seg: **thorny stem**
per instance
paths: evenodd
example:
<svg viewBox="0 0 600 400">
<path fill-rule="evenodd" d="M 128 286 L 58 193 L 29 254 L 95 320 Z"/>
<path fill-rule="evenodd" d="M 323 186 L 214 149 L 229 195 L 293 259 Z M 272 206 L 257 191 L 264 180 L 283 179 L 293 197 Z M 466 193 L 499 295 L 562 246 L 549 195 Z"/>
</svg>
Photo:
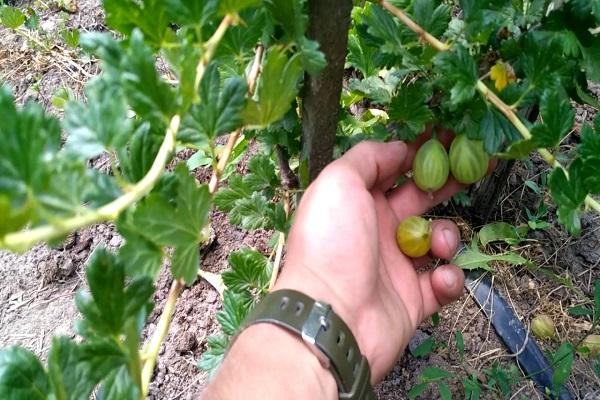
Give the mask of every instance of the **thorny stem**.
<svg viewBox="0 0 600 400">
<path fill-rule="evenodd" d="M 139 200 L 151 191 L 158 180 L 161 176 L 170 157 L 175 148 L 175 141 L 180 122 L 180 115 L 175 115 L 171 120 L 163 141 L 155 159 L 148 173 L 128 191 L 118 198 L 96 210 L 91 210 L 83 214 L 57 222 L 53 225 L 46 225 L 23 231 L 7 234 L 0 242 L 0 247 L 15 251 L 25 251 L 41 241 L 46 241 L 58 238 L 75 230 L 100 222 L 114 220 L 128 207 Z"/>
<path fill-rule="evenodd" d="M 280 145 L 276 145 L 275 149 L 277 156 L 281 179 L 281 182 L 285 190 L 292 190 L 298 188 L 298 178 L 291 168 L 290 169 L 289 161 L 284 149 Z"/>
<path fill-rule="evenodd" d="M 49 225 L 5 235 L 0 241 L 0 248 L 5 248 L 12 251 L 25 251 L 41 241 L 46 241 L 58 238 L 78 229 L 100 222 L 115 220 L 127 208 L 149 193 L 163 173 L 171 154 L 175 151 L 176 137 L 180 122 L 181 116 L 177 114 L 171 118 L 168 128 L 158 153 L 148 173 L 128 191 L 113 201 L 96 210 L 91 210 L 83 214 Z M 196 69 L 195 85 L 197 89 L 208 64 L 212 58 L 219 43 L 229 26 L 235 21 L 236 17 L 232 15 L 226 15 L 213 35 L 205 43 L 205 51 Z"/>
<path fill-rule="evenodd" d="M 381 0 L 381 5 L 394 15 L 410 29 L 417 34 L 420 38 L 428 43 L 433 47 L 439 51 L 444 51 L 449 50 L 450 46 L 440 41 L 416 23 L 402 10 L 394 6 L 385 0 Z"/>
<path fill-rule="evenodd" d="M 218 187 L 222 175 L 228 162 L 234 146 L 243 132 L 243 128 L 242 126 L 229 135 L 228 140 L 222 151 L 216 168 L 214 168 L 209 184 L 209 192 L 214 194 Z M 252 96 L 254 92 L 259 72 L 264 49 L 262 45 L 257 46 L 254 61 L 251 70 L 247 79 L 248 85 L 248 92 L 249 96 Z"/>
<path fill-rule="evenodd" d="M 283 249 L 285 245 L 286 240 L 286 236 L 284 232 L 280 232 L 277 245 L 275 258 L 268 288 L 268 292 L 272 290 L 276 282 L 280 270 L 283 253 Z M 284 196 L 284 209 L 286 216 L 289 216 L 290 210 L 290 195 L 288 190 L 286 190 Z"/>
<path fill-rule="evenodd" d="M 515 127 L 524 139 L 531 139 L 532 136 L 530 132 L 515 113 L 513 109 L 505 103 L 480 80 L 478 80 L 476 86 L 478 90 L 484 97 L 498 108 Z M 404 12 L 388 2 L 387 0 L 381 0 L 380 4 L 397 17 L 408 27 L 412 30 L 424 40 L 439 51 L 446 51 L 450 49 L 448 45 L 441 42 L 426 31 L 416 23 Z M 559 168 L 563 170 L 568 177 L 567 171 L 549 151 L 545 148 L 541 148 L 536 150 L 546 162 L 554 168 Z M 600 203 L 588 195 L 585 199 L 585 205 L 600 213 Z"/>
<path fill-rule="evenodd" d="M 140 353 L 144 361 L 142 372 L 142 390 L 145 397 L 147 394 L 160 347 L 168 332 L 175 311 L 175 307 L 179 296 L 184 286 L 183 280 L 175 280 L 171 286 L 165 306 L 162 312 L 156 329 L 149 342 L 146 343 Z M 234 132 L 230 134 L 227 144 L 222 153 L 216 168 L 213 172 L 209 186 L 209 190 L 211 194 L 215 193 L 219 183 L 220 179 L 229 159 L 233 147 L 242 131 L 241 127 Z M 260 69 L 260 64 L 262 60 L 263 46 L 259 45 L 256 50 L 256 54 L 253 65 L 248 78 L 248 91 L 251 96 L 254 91 L 255 85 Z"/>
<path fill-rule="evenodd" d="M 149 342 L 145 344 L 141 352 L 144 362 L 141 374 L 143 398 L 147 398 L 150 383 L 160 348 L 161 344 L 166 336 L 168 332 L 174 313 L 177 300 L 181 292 L 185 285 L 183 280 L 179 279 L 173 282 L 169 291 L 167 299 L 155 331 L 152 336 Z"/>
<path fill-rule="evenodd" d="M 223 19 L 212 36 L 204 43 L 204 52 L 199 63 L 198 64 L 196 70 L 195 86 L 195 91 L 197 94 L 203 74 L 206 68 L 211 60 L 218 45 L 229 27 L 235 20 L 235 16 L 228 14 Z"/>
</svg>

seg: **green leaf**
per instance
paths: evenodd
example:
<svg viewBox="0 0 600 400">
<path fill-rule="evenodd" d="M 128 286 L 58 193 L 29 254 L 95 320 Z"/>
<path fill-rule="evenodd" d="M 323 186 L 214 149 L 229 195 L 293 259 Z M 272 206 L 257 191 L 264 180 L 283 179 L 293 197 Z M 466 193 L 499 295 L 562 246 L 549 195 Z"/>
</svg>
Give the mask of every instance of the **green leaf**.
<svg viewBox="0 0 600 400">
<path fill-rule="evenodd" d="M 456 51 L 452 52 L 448 51 L 439 53 L 433 60 L 434 64 L 439 70 L 441 74 L 440 80 L 444 86 L 450 87 L 451 99 L 452 104 L 459 104 L 470 100 L 475 95 L 477 80 L 478 82 L 477 66 L 474 59 L 464 47 L 457 45 Z"/>
<path fill-rule="evenodd" d="M 511 245 L 518 244 L 521 240 L 516 228 L 512 225 L 504 222 L 498 222 L 487 224 L 481 228 L 478 235 L 481 244 L 485 246 L 491 242 L 498 241 L 503 241 Z"/>
<path fill-rule="evenodd" d="M 118 335 L 122 333 L 125 325 L 129 320 L 136 317 L 136 313 L 146 306 L 154 291 L 151 278 L 139 278 L 132 281 L 126 287 L 125 280 L 125 267 L 118 258 L 101 248 L 96 248 L 89 260 L 86 269 L 86 274 L 90 289 L 90 293 L 81 291 L 77 294 L 76 301 L 77 307 L 84 317 L 83 326 L 87 332 L 96 332 L 100 334 Z"/>
<path fill-rule="evenodd" d="M 248 295 L 265 294 L 270 280 L 272 266 L 263 254 L 249 249 L 244 249 L 235 252 L 230 255 L 228 261 L 229 261 L 230 269 L 222 273 L 222 278 L 224 283 L 228 289 L 236 293 L 246 292 Z"/>
<path fill-rule="evenodd" d="M 413 356 L 417 358 L 421 358 L 426 356 L 433 351 L 434 348 L 436 344 L 435 339 L 431 336 L 430 336 L 419 345 L 417 347 L 410 351 Z"/>
<path fill-rule="evenodd" d="M 370 3 L 365 6 L 365 11 L 362 15 L 362 22 L 366 24 L 369 34 L 383 42 L 380 50 L 387 53 L 396 54 L 402 54 L 403 49 L 405 44 L 416 39 L 415 35 L 399 21 L 396 19 L 386 10 L 377 5 Z"/>
<path fill-rule="evenodd" d="M 453 375 L 449 372 L 444 370 L 436 367 L 425 367 L 419 377 L 421 381 L 426 382 L 433 382 L 448 378 Z"/>
<path fill-rule="evenodd" d="M 476 121 L 476 129 L 467 129 L 466 132 L 470 139 L 478 140 L 482 140 L 484 144 L 484 148 L 488 154 L 494 154 L 500 150 L 506 142 L 510 143 L 522 137 L 520 135 L 512 123 L 509 122 L 503 114 L 494 107 L 486 107 L 486 111 L 480 121 Z"/>
<path fill-rule="evenodd" d="M 207 344 L 208 350 L 203 353 L 198 363 L 199 368 L 209 373 L 209 377 L 213 377 L 221 364 L 228 347 L 230 340 L 226 336 L 220 335 L 218 336 L 210 336 L 207 340 Z"/>
<path fill-rule="evenodd" d="M 600 174 L 597 173 L 600 169 L 600 118 L 596 118 L 594 129 L 586 123 L 581 130 L 581 144 L 579 148 L 579 153 L 583 162 L 582 173 L 584 177 L 584 181 L 587 191 L 593 194 L 600 194 Z"/>
<path fill-rule="evenodd" d="M 464 354 L 465 346 L 464 339 L 463 335 L 461 331 L 455 331 L 455 342 L 459 355 L 461 363 L 462 362 L 464 358 Z"/>
<path fill-rule="evenodd" d="M 157 278 L 162 264 L 163 252 L 160 246 L 155 243 L 145 235 L 143 229 L 139 229 L 133 222 L 131 213 L 125 213 L 127 214 L 119 219 L 117 225 L 119 231 L 125 240 L 125 244 L 119 249 L 119 258 L 123 260 L 126 266 L 127 275 L 135 277 L 140 276 L 146 276 L 150 277 L 154 280 Z"/>
<path fill-rule="evenodd" d="M 188 172 L 184 164 L 179 164 L 175 173 L 178 184 L 176 202 L 176 207 L 174 207 L 158 194 L 151 194 L 136 210 L 133 217 L 134 224 L 150 239 L 161 246 L 172 246 L 174 250 L 171 268 L 174 278 L 182 278 L 190 285 L 196 278 L 199 266 L 199 242 L 203 239 L 202 230 L 205 224 L 210 206 L 210 196 L 207 185 L 198 186 L 196 180 Z"/>
<path fill-rule="evenodd" d="M 302 68 L 312 75 L 316 75 L 326 66 L 327 62 L 324 53 L 319 50 L 320 46 L 318 42 L 314 40 L 310 40 L 304 37 L 302 37 L 299 42 Z"/>
<path fill-rule="evenodd" d="M 67 337 L 53 337 L 52 344 L 48 357 L 48 372 L 50 379 L 52 390 L 58 398 L 68 400 L 75 400 L 89 398 L 94 388 L 99 381 L 93 378 L 90 364 L 83 361 L 80 346 Z"/>
<path fill-rule="evenodd" d="M 493 269 L 489 265 L 490 262 L 495 261 L 505 262 L 514 265 L 524 265 L 530 262 L 514 252 L 509 252 L 498 255 L 489 255 L 482 253 L 479 249 L 475 240 L 471 243 L 471 246 L 466 248 L 453 259 L 452 263 L 465 270 L 482 269 L 490 271 Z"/>
<path fill-rule="evenodd" d="M 591 46 L 582 48 L 583 57 L 583 61 L 581 63 L 581 67 L 585 72 L 588 80 L 592 81 L 597 83 L 600 82 L 600 43 L 596 39 Z"/>
<path fill-rule="evenodd" d="M 417 134 L 423 132 L 427 123 L 433 120 L 433 113 L 429 108 L 427 103 L 431 96 L 431 88 L 427 85 L 420 82 L 417 82 L 400 88 L 392 100 L 388 113 L 391 120 L 403 124 L 410 133 Z"/>
<path fill-rule="evenodd" d="M 0 6 L 0 24 L 1 24 L 10 29 L 16 29 L 25 23 L 26 18 L 24 14 L 18 8 L 10 6 Z"/>
<path fill-rule="evenodd" d="M 174 90 L 159 75 L 155 67 L 155 59 L 151 48 L 145 44 L 142 32 L 137 28 L 132 31 L 128 42 L 118 42 L 108 34 L 102 33 L 89 33 L 82 36 L 80 42 L 83 48 L 101 58 L 106 79 L 114 80 L 116 84 L 122 85 L 127 100 L 137 115 L 164 123 L 172 117 L 177 106 Z M 123 3 L 131 3 L 131 0 L 127 0 Z M 109 0 L 119 2 L 121 0 Z"/>
<path fill-rule="evenodd" d="M 147 122 L 143 122 L 134 132 L 128 148 L 123 147 L 117 149 L 121 171 L 124 177 L 131 182 L 137 182 L 143 178 L 150 169 L 162 143 L 161 137 L 155 134 L 152 130 L 152 126 Z"/>
<path fill-rule="evenodd" d="M 555 88 L 560 85 L 565 77 L 565 58 L 556 56 L 563 52 L 559 41 L 549 41 L 544 39 L 543 35 L 529 34 L 525 38 L 520 50 L 520 65 L 531 86 L 539 90 Z"/>
<path fill-rule="evenodd" d="M 247 90 L 247 85 L 244 78 L 233 78 L 226 80 L 221 91 L 220 75 L 216 63 L 211 63 L 205 72 L 199 88 L 200 104 L 196 105 L 189 111 L 194 124 L 199 133 L 206 136 L 210 139 L 214 139 L 216 136 L 228 133 L 239 127 L 243 123 L 241 113 L 245 104 L 245 97 Z M 186 141 L 199 145 L 206 142 L 205 138 L 204 140 Z"/>
<path fill-rule="evenodd" d="M 155 58 L 151 50 L 144 42 L 144 38 L 141 32 L 136 28 L 132 33 L 129 43 L 129 48 L 123 60 L 123 73 L 121 77 L 128 100 L 136 113 L 141 116 L 161 116 L 167 119 L 171 117 L 177 105 L 175 98 L 173 89 L 159 76 L 154 63 Z"/>
<path fill-rule="evenodd" d="M 256 100 L 252 100 L 248 102 L 243 113 L 245 123 L 254 126 L 265 126 L 278 120 L 283 117 L 290 107 L 298 91 L 298 82 L 302 75 L 301 55 L 297 54 L 288 57 L 284 48 L 276 47 L 270 50 L 265 57 L 262 66 L 262 72 L 256 92 Z"/>
<path fill-rule="evenodd" d="M 552 90 L 546 90 L 542 95 L 540 103 L 540 113 L 543 120 L 543 124 L 537 124 L 531 129 L 532 139 L 535 143 L 537 147 L 554 147 L 558 145 L 563 137 L 567 135 L 571 130 L 573 126 L 575 115 L 570 103 L 569 98 L 565 95 L 561 95 L 558 91 Z"/>
<path fill-rule="evenodd" d="M 444 4 L 440 4 L 440 0 L 415 0 L 413 4 L 413 12 L 415 20 L 424 30 L 436 37 L 441 36 L 446 30 L 451 19 L 450 6 Z"/>
<path fill-rule="evenodd" d="M 229 215 L 230 221 L 233 225 L 238 225 L 247 230 L 266 228 L 269 226 L 270 219 L 268 214 L 269 204 L 267 198 L 263 195 L 255 191 L 250 197 L 238 200 L 235 205 L 231 210 Z"/>
<path fill-rule="evenodd" d="M 214 200 L 215 206 L 221 210 L 227 212 L 231 211 L 234 208 L 237 201 L 243 199 L 250 197 L 254 191 L 244 182 L 243 176 L 235 174 L 229 178 L 227 187 L 222 187 L 217 193 Z"/>
<path fill-rule="evenodd" d="M 452 400 L 452 395 L 451 391 L 449 387 L 446 383 L 441 382 L 436 386 L 438 386 L 438 390 L 440 395 L 441 400 Z"/>
<path fill-rule="evenodd" d="M 31 352 L 23 348 L 14 346 L 0 351 L 0 398 L 13 400 L 44 400 L 48 399 L 49 389 L 49 380 L 44 368 L 36 356 Z"/>
<path fill-rule="evenodd" d="M 171 21 L 179 25 L 200 26 L 204 26 L 215 13 L 218 2 L 214 0 L 165 0 L 167 13 Z"/>
<path fill-rule="evenodd" d="M 126 367 L 122 367 L 113 372 L 104 382 L 99 391 L 98 400 L 140 400 L 140 391 L 132 379 Z"/>
<path fill-rule="evenodd" d="M 377 71 L 377 67 L 375 63 L 375 56 L 378 50 L 368 45 L 367 45 L 360 35 L 353 30 L 351 30 L 348 39 L 348 52 L 346 60 L 346 68 L 351 67 L 358 69 L 362 73 L 365 78 L 374 75 Z"/>
<path fill-rule="evenodd" d="M 252 157 L 248 162 L 248 168 L 249 172 L 244 179 L 244 185 L 248 187 L 250 190 L 255 192 L 265 190 L 277 186 L 279 182 L 277 175 L 275 173 L 275 167 L 270 157 L 264 154 L 259 154 Z"/>
<path fill-rule="evenodd" d="M 4 195 L 11 199 L 11 207 L 20 208 L 27 200 L 30 191 L 37 192 L 46 188 L 51 175 L 49 166 L 54 162 L 61 143 L 60 128 L 56 119 L 46 116 L 39 104 L 29 103 L 19 110 L 15 107 L 12 96 L 7 88 L 0 86 L 0 110 L 2 110 L 2 122 L 0 126 L 0 185 L 0 195 Z"/>
<path fill-rule="evenodd" d="M 221 15 L 230 14 L 236 14 L 246 8 L 257 5 L 259 2 L 259 0 L 220 0 L 219 3 L 219 12 Z"/>
<path fill-rule="evenodd" d="M 398 81 L 386 81 L 378 76 L 371 76 L 361 80 L 353 79 L 349 80 L 349 89 L 353 92 L 369 98 L 375 103 L 381 104 L 383 105 L 388 104 L 392 101 L 392 97 L 396 91 Z"/>
<path fill-rule="evenodd" d="M 429 386 L 429 383 L 420 383 L 418 384 L 413 386 L 407 394 L 409 399 L 411 400 L 415 399 L 420 396 L 426 391 Z"/>
<path fill-rule="evenodd" d="M 146 0 L 142 1 L 130 0 L 103 0 L 103 7 L 106 14 L 106 18 L 107 24 L 127 36 L 133 36 L 134 30 L 139 29 L 144 35 L 147 41 L 155 47 L 160 47 L 169 31 L 169 26 L 171 15 L 168 11 L 167 2 L 160 0 Z"/>
<path fill-rule="evenodd" d="M 472 377 L 465 378 L 461 381 L 465 390 L 465 400 L 479 400 L 481 392 L 481 388 L 479 384 L 478 380 L 476 376 L 470 376 Z"/>
<path fill-rule="evenodd" d="M 67 45 L 69 47 L 74 49 L 78 47 L 79 44 L 80 32 L 78 29 L 71 29 L 65 28 L 60 31 L 60 35 Z"/>
<path fill-rule="evenodd" d="M 591 316 L 595 313 L 592 312 L 594 311 L 589 308 L 581 306 L 574 306 L 576 307 L 571 307 L 567 310 L 570 315 L 578 317 L 579 316 Z"/>
<path fill-rule="evenodd" d="M 248 297 L 227 289 L 224 294 L 223 305 L 223 310 L 218 312 L 216 317 L 220 324 L 224 333 L 229 336 L 235 335 L 240 328 L 241 324 L 250 310 L 251 302 L 248 301 Z"/>
<path fill-rule="evenodd" d="M 584 201 L 587 194 L 583 182 L 582 169 L 583 165 L 581 159 L 576 159 L 569 167 L 569 179 L 563 170 L 559 168 L 555 169 L 550 176 L 549 185 L 552 197 L 558 207 L 557 213 L 560 221 L 572 234 L 577 234 L 581 231 L 580 212 L 580 208 Z"/>
<path fill-rule="evenodd" d="M 127 106 L 121 88 L 116 85 L 110 85 L 106 80 L 96 79 L 86 85 L 86 96 L 88 100 L 87 105 L 77 102 L 69 102 L 65 108 L 64 129 L 70 133 L 64 148 L 68 153 L 80 156 L 86 159 L 96 157 L 106 150 L 123 147 L 132 133 L 132 124 L 127 115 Z"/>
<path fill-rule="evenodd" d="M 81 361 L 87 363 L 90 367 L 91 377 L 96 383 L 108 377 L 118 369 L 125 365 L 129 362 L 128 355 L 124 350 L 122 342 L 115 338 L 95 338 L 91 341 L 80 344 L 80 357 Z M 139 356 L 134 353 L 133 357 Z"/>
<path fill-rule="evenodd" d="M 283 29 L 285 33 L 295 40 L 299 40 L 304 34 L 308 19 L 303 10 L 305 0 L 264 0 L 264 4 L 271 15 L 273 19 L 273 21 Z"/>
<path fill-rule="evenodd" d="M 568 379 L 571 373 L 574 356 L 573 345 L 570 343 L 563 343 L 553 356 L 553 360 L 554 372 L 552 378 L 553 387 L 555 392 L 558 392 L 560 388 Z"/>
</svg>

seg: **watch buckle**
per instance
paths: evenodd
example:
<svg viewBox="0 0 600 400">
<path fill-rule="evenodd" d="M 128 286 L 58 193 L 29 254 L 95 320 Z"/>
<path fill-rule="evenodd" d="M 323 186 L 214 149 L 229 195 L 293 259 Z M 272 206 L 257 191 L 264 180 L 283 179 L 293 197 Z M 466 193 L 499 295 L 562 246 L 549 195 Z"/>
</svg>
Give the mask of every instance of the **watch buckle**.
<svg viewBox="0 0 600 400">
<path fill-rule="evenodd" d="M 330 327 L 329 314 L 332 308 L 329 304 L 317 301 L 315 301 L 309 314 L 303 325 L 301 334 L 304 341 L 315 355 L 323 367 L 329 369 L 330 367 L 330 359 L 316 344 L 317 339 L 321 332 L 326 331 Z"/>
</svg>

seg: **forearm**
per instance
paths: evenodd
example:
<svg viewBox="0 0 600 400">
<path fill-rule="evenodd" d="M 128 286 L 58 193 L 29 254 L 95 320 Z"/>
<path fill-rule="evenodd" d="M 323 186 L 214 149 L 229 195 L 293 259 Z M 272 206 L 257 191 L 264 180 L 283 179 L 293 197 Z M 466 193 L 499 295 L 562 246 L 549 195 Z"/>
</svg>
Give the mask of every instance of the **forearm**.
<svg viewBox="0 0 600 400">
<path fill-rule="evenodd" d="M 226 400 L 231 399 L 258 400 L 283 399 L 296 400 L 315 399 L 334 400 L 338 398 L 336 384 L 330 371 L 322 367 L 316 357 L 298 337 L 278 327 L 267 324 L 257 324 L 246 329 L 238 338 L 226 357 L 217 375 L 205 391 L 203 400 Z"/>
</svg>

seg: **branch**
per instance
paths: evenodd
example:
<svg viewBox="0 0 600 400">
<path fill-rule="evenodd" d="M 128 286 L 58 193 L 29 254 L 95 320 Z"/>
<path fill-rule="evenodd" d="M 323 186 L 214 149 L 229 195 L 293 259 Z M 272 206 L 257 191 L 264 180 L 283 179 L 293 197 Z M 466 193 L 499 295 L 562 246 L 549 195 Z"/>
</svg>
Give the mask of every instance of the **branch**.
<svg viewBox="0 0 600 400">
<path fill-rule="evenodd" d="M 531 139 L 532 136 L 530 132 L 515 113 L 511 107 L 505 103 L 480 80 L 478 80 L 476 86 L 478 90 L 484 97 L 498 108 L 515 127 L 524 139 Z M 433 47 L 440 51 L 446 51 L 450 49 L 449 46 L 441 42 L 417 24 L 404 12 L 388 2 L 387 0 L 380 0 L 381 5 L 401 20 L 407 26 Z M 541 156 L 551 167 L 562 169 L 568 177 L 567 171 L 563 165 L 545 148 L 536 149 Z M 585 205 L 600 213 L 600 203 L 588 195 L 585 199 Z"/>
<path fill-rule="evenodd" d="M 116 219 L 125 209 L 139 200 L 151 191 L 158 180 L 161 176 L 170 157 L 175 148 L 175 141 L 180 122 L 180 115 L 175 115 L 171 120 L 160 148 L 150 169 L 144 177 L 127 192 L 118 198 L 96 210 L 91 210 L 82 215 L 63 220 L 53 225 L 46 225 L 31 229 L 5 235 L 0 241 L 0 247 L 15 251 L 25 251 L 41 241 L 46 241 L 58 238 L 78 229 L 97 223 Z"/>
<path fill-rule="evenodd" d="M 161 314 L 159 322 L 156 329 L 151 338 L 144 346 L 140 353 L 144 361 L 142 372 L 142 385 L 144 397 L 147 396 L 149 385 L 158 355 L 159 349 L 167 334 L 174 314 L 177 300 L 184 286 L 184 282 L 176 279 L 173 283 L 169 292 L 167 301 Z M 211 194 L 215 193 L 220 181 L 220 177 L 229 159 L 233 146 L 244 128 L 238 128 L 236 131 L 230 134 L 226 147 L 223 151 L 217 167 L 213 172 L 209 186 L 209 190 Z M 259 45 L 256 50 L 256 54 L 252 68 L 248 78 L 248 91 L 250 96 L 253 94 L 262 59 L 263 51 L 262 45 Z"/>
<path fill-rule="evenodd" d="M 222 152 L 218 162 L 217 167 L 213 170 L 210 182 L 209 183 L 209 192 L 212 194 L 216 192 L 223 172 L 228 162 L 232 151 L 238 139 L 244 131 L 242 126 L 229 135 L 228 140 Z M 248 93 L 250 97 L 254 94 L 256 83 L 260 69 L 264 48 L 262 45 L 258 45 L 253 63 L 252 68 L 247 79 L 248 85 Z"/>
<path fill-rule="evenodd" d="M 141 351 L 141 355 L 144 361 L 141 374 L 143 398 L 147 398 L 150 383 L 158 355 L 160 346 L 167 334 L 173 317 L 177 300 L 182 290 L 185 285 L 183 280 L 174 280 L 168 294 L 167 300 L 162 312 L 158 323 L 150 341 L 146 343 Z"/>
<path fill-rule="evenodd" d="M 440 41 L 416 23 L 402 10 L 383 0 L 380 4 L 394 15 L 410 29 L 414 32 L 423 40 L 439 51 L 444 51 L 449 50 L 450 46 Z"/>
<path fill-rule="evenodd" d="M 299 183 L 298 178 L 295 173 L 291 169 L 289 164 L 289 160 L 285 151 L 280 145 L 276 145 L 275 148 L 278 160 L 278 164 L 280 171 L 280 175 L 282 186 L 287 190 L 292 190 L 297 188 Z"/>
<path fill-rule="evenodd" d="M 171 155 L 175 151 L 176 137 L 180 122 L 180 115 L 175 115 L 171 119 L 162 144 L 151 168 L 145 176 L 127 192 L 113 201 L 96 210 L 91 210 L 81 215 L 67 219 L 53 225 L 47 225 L 15 233 L 5 235 L 0 241 L 0 248 L 5 248 L 12 251 L 24 251 L 32 247 L 39 242 L 59 238 L 73 231 L 96 223 L 114 220 L 127 208 L 148 194 L 162 175 Z M 226 15 L 212 36 L 204 44 L 204 52 L 196 69 L 195 86 L 197 90 L 208 64 L 212 58 L 219 43 L 228 28 L 235 20 L 234 16 Z"/>
</svg>

